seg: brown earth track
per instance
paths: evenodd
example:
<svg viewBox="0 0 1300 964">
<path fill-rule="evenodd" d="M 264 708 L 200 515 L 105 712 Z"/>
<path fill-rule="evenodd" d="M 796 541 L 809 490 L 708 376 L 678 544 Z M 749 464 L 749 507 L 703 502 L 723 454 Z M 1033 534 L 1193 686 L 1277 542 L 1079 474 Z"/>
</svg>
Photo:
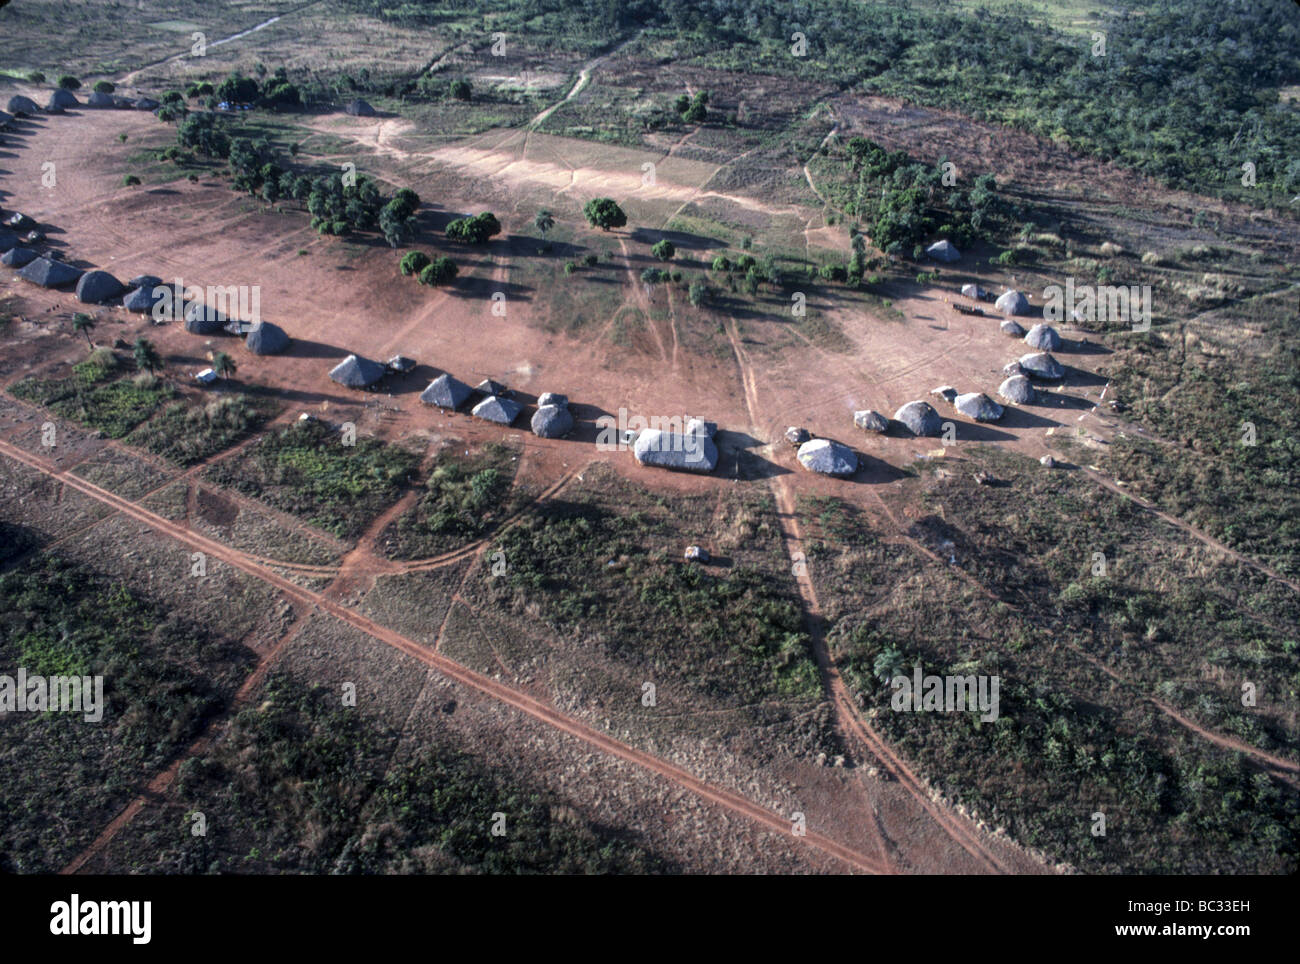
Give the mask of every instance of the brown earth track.
<svg viewBox="0 0 1300 964">
<path fill-rule="evenodd" d="M 964 821 L 933 801 L 919 778 L 886 744 L 860 716 L 849 692 L 829 652 L 822 627 L 822 612 L 808 568 L 793 499 L 784 476 L 773 476 L 769 482 L 778 506 L 778 517 L 784 544 L 792 563 L 803 605 L 805 619 L 824 688 L 832 698 L 837 725 L 843 735 L 852 734 L 881 764 L 953 840 L 987 868 L 996 873 L 1009 874 L 1011 869 L 985 846 L 975 831 L 968 829 Z M 753 373 L 736 333 L 734 319 L 728 319 L 727 330 L 742 378 L 747 408 L 753 413 L 758 411 L 758 395 Z M 884 854 L 886 846 L 883 833 L 876 823 L 877 837 Z M 751 428 L 757 430 L 758 419 L 751 415 Z"/>
<path fill-rule="evenodd" d="M 104 503 L 160 532 L 254 576 L 301 604 L 312 606 L 341 620 L 460 683 L 593 746 L 606 753 L 647 769 L 716 805 L 732 811 L 769 830 L 784 834 L 791 832 L 791 822 L 729 790 L 715 787 L 682 769 L 566 717 L 544 703 L 453 662 L 406 637 L 322 595 L 299 586 L 245 557 L 242 553 L 179 526 L 97 486 L 44 464 L 40 459 L 8 443 L 0 441 L 0 453 Z M 875 859 L 811 830 L 796 838 L 861 872 L 888 873 L 890 869 Z"/>
<path fill-rule="evenodd" d="M 94 841 L 58 872 L 62 875 L 76 874 L 92 859 L 104 850 L 122 829 L 130 823 L 146 805 L 161 798 L 174 781 L 183 762 L 203 752 L 212 744 L 218 732 L 249 699 L 264 679 L 281 652 L 302 630 L 309 621 L 299 612 L 293 625 L 263 656 L 254 670 L 236 692 L 228 709 L 210 721 L 202 734 L 161 772 L 152 779 L 144 791 L 106 825 Z"/>
</svg>

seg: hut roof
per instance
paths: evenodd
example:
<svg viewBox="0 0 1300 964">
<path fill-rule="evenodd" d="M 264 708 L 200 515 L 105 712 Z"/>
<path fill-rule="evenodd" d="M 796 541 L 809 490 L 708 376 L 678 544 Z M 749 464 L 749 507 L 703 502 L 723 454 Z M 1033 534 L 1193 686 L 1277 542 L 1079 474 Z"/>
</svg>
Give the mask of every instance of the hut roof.
<svg viewBox="0 0 1300 964">
<path fill-rule="evenodd" d="M 245 344 L 248 350 L 259 355 L 275 354 L 285 350 L 290 345 L 290 338 L 284 330 L 273 323 L 262 321 L 255 325 L 248 333 Z"/>
<path fill-rule="evenodd" d="M 545 438 L 557 438 L 566 435 L 573 429 L 574 421 L 572 416 L 566 407 L 552 404 L 540 406 L 531 419 L 531 429 L 535 435 Z"/>
<path fill-rule="evenodd" d="M 858 469 L 858 456 L 847 446 L 829 439 L 819 438 L 804 443 L 798 450 L 797 457 L 799 461 L 807 470 L 830 476 L 850 476 Z"/>
<path fill-rule="evenodd" d="M 881 414 L 873 410 L 862 410 L 854 412 L 854 425 L 861 429 L 877 433 L 885 433 L 888 428 L 888 419 Z"/>
<path fill-rule="evenodd" d="M 1061 338 L 1056 329 L 1047 324 L 1039 323 L 1031 327 L 1024 340 L 1030 347 L 1045 351 L 1051 351 L 1058 350 L 1061 346 Z"/>
<path fill-rule="evenodd" d="M 385 373 L 385 367 L 379 363 L 355 354 L 350 354 L 330 371 L 329 377 L 336 382 L 350 388 L 365 388 L 379 381 Z"/>
<path fill-rule="evenodd" d="M 0 256 L 0 262 L 8 266 L 17 267 L 22 267 L 29 263 L 37 257 L 37 252 L 29 248 L 17 246 L 10 249 Z"/>
<path fill-rule="evenodd" d="M 896 411 L 894 419 L 904 425 L 909 431 L 918 436 L 939 436 L 942 426 L 942 421 L 934 408 L 924 401 L 914 401 L 905 404 Z"/>
<path fill-rule="evenodd" d="M 39 105 L 35 101 L 28 97 L 21 95 L 15 95 L 10 98 L 6 106 L 8 111 L 13 114 L 20 116 L 32 116 L 36 114 L 40 111 Z"/>
<path fill-rule="evenodd" d="M 206 335 L 215 334 L 222 331 L 227 319 L 224 314 L 201 302 L 192 302 L 184 309 L 185 329 L 194 334 Z"/>
<path fill-rule="evenodd" d="M 712 472 L 717 466 L 718 454 L 715 442 L 706 436 L 669 432 L 656 429 L 648 429 L 639 434 L 633 446 L 633 455 L 641 465 L 677 470 L 703 473 Z"/>
<path fill-rule="evenodd" d="M 91 270 L 81 276 L 76 286 L 76 296 L 81 302 L 91 304 L 98 304 L 121 295 L 125 289 L 121 282 L 109 272 L 101 270 Z"/>
<path fill-rule="evenodd" d="M 469 386 L 448 374 L 443 374 L 432 381 L 420 396 L 420 401 L 446 409 L 458 409 L 473 393 Z"/>
<path fill-rule="evenodd" d="M 1035 391 L 1028 377 L 1022 374 L 1010 376 L 1002 382 L 998 389 L 998 395 L 1010 402 L 1018 404 L 1030 403 L 1034 398 Z"/>
<path fill-rule="evenodd" d="M 71 284 L 81 277 L 82 271 L 63 262 L 46 257 L 42 257 L 34 260 L 19 271 L 19 276 L 27 280 L 47 288 L 63 286 Z"/>
<path fill-rule="evenodd" d="M 983 393 L 976 393 L 972 392 L 957 396 L 954 405 L 958 412 L 980 422 L 996 421 L 1003 416 L 1003 408 Z"/>
<path fill-rule="evenodd" d="M 1030 306 L 1024 295 L 1018 291 L 1012 290 L 1000 296 L 995 302 L 995 306 L 1005 314 L 1020 315 L 1029 314 Z"/>
<path fill-rule="evenodd" d="M 1058 380 L 1064 377 L 1064 368 L 1051 354 L 1044 352 L 1022 355 L 1018 361 L 1022 370 L 1032 376 L 1048 380 Z"/>
<path fill-rule="evenodd" d="M 929 246 L 926 250 L 926 254 L 931 258 L 940 262 L 949 263 L 959 260 L 961 256 L 957 248 L 947 239 L 942 239 Z"/>
<path fill-rule="evenodd" d="M 169 293 L 171 290 L 169 286 L 161 285 L 146 285 L 133 288 L 123 299 L 123 307 L 132 312 L 141 313 L 151 312 L 157 300 L 167 296 L 166 294 L 158 294 L 160 288 L 163 293 Z"/>
<path fill-rule="evenodd" d="M 52 92 L 45 108 L 47 112 L 60 112 L 66 108 L 80 106 L 80 103 L 75 96 L 69 91 L 62 88 L 58 88 Z"/>
<path fill-rule="evenodd" d="M 350 102 L 345 106 L 344 110 L 347 114 L 355 116 L 374 116 L 376 112 L 369 103 L 362 99 L 358 98 Z"/>
<path fill-rule="evenodd" d="M 511 425 L 522 410 L 522 405 L 512 400 L 503 398 L 493 395 L 479 402 L 472 410 L 471 414 L 475 417 L 503 425 Z"/>
</svg>

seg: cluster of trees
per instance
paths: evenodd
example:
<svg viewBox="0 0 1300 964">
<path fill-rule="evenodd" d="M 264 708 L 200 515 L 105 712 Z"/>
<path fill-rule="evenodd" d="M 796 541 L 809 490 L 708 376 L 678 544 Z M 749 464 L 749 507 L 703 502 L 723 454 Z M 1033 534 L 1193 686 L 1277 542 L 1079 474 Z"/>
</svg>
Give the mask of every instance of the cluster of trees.
<svg viewBox="0 0 1300 964">
<path fill-rule="evenodd" d="M 205 96 L 201 88 L 206 88 L 208 97 L 215 97 L 215 103 L 225 102 L 234 105 L 248 104 L 276 109 L 288 109 L 301 107 L 303 102 L 300 89 L 289 81 L 285 67 L 278 67 L 270 77 L 261 83 L 256 79 L 233 71 L 213 89 L 209 83 L 190 85 L 196 91 L 194 96 Z"/>
<path fill-rule="evenodd" d="M 960 110 L 978 119 L 1017 126 L 1126 165 L 1176 186 L 1270 202 L 1288 202 L 1300 188 L 1300 113 L 1279 105 L 1279 91 L 1300 82 L 1300 21 L 1290 3 L 1225 5 L 1221 0 L 1150 0 L 1105 10 L 1095 28 L 1106 36 L 1102 54 L 1089 33 L 1066 34 L 1047 28 L 1029 8 L 962 10 L 950 4 L 865 4 L 855 0 L 819 0 L 815 5 L 763 0 L 500 0 L 493 4 L 493 29 L 533 33 L 544 23 L 547 42 L 580 51 L 613 44 L 642 32 L 679 65 L 804 76 L 813 65 L 820 81 L 835 87 L 902 97 L 929 106 Z M 448 14 L 442 0 L 348 0 L 372 16 L 412 24 L 444 22 Z M 791 56 L 791 35 L 798 31 L 805 36 L 806 56 Z M 1242 186 L 1242 163 L 1255 163 L 1255 187 Z"/>
<path fill-rule="evenodd" d="M 364 175 L 357 175 L 354 180 L 339 171 L 314 178 L 307 200 L 307 208 L 312 217 L 311 226 L 320 233 L 339 236 L 359 231 L 370 231 L 378 228 L 379 216 L 385 202 L 375 182 Z"/>
<path fill-rule="evenodd" d="M 399 265 L 401 273 L 405 276 L 414 276 L 422 285 L 437 286 L 448 283 L 458 275 L 458 267 L 449 257 L 441 256 L 432 258 L 420 251 L 410 251 L 402 258 Z"/>
<path fill-rule="evenodd" d="M 678 96 L 674 103 L 674 110 L 686 123 L 701 124 L 708 118 L 708 110 L 709 94 L 707 90 L 700 90 L 692 98 L 684 93 Z"/>
<path fill-rule="evenodd" d="M 468 244 L 482 244 L 501 232 L 500 221 L 490 212 L 483 212 L 474 216 L 456 219 L 449 222 L 446 228 L 447 237 L 451 240 Z"/>
<path fill-rule="evenodd" d="M 904 151 L 887 152 L 879 145 L 863 137 L 853 137 L 846 145 L 847 157 L 856 179 L 852 198 L 844 203 L 845 213 L 862 218 L 876 247 L 889 254 L 916 253 L 916 248 L 937 235 L 947 238 L 960 248 L 965 247 L 997 225 L 1005 207 L 996 194 L 996 180 L 990 173 L 977 177 L 969 191 L 963 191 L 955 184 L 944 185 L 944 165 L 927 165 L 912 160 Z M 855 248 L 859 268 L 856 274 L 861 275 L 861 249 Z"/>
<path fill-rule="evenodd" d="M 740 290 L 749 295 L 757 294 L 761 283 L 777 287 L 782 286 L 785 282 L 785 275 L 775 258 L 766 254 L 760 261 L 747 252 L 732 259 L 724 254 L 715 257 L 711 266 L 714 272 L 727 275 L 728 288 L 732 291 Z"/>
<path fill-rule="evenodd" d="M 228 162 L 233 187 L 272 203 L 286 198 L 305 204 L 312 217 L 312 228 L 322 234 L 339 235 L 378 230 L 393 247 L 409 242 L 417 234 L 420 199 L 417 193 L 405 187 L 387 200 L 371 177 L 335 171 L 316 175 L 290 169 L 281 163 L 268 140 L 228 136 L 217 115 L 207 112 L 196 112 L 185 116 L 177 128 L 178 147 Z M 491 214 L 474 217 L 470 233 L 477 237 L 477 232 L 499 233 L 500 225 Z M 170 147 L 164 155 L 175 159 L 180 155 Z"/>
</svg>

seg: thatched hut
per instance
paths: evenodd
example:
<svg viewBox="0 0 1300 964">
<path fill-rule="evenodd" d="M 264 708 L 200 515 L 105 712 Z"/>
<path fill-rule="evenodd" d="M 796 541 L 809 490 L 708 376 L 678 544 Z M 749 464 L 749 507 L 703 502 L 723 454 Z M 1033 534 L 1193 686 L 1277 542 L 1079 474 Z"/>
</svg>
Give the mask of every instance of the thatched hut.
<svg viewBox="0 0 1300 964">
<path fill-rule="evenodd" d="M 978 422 L 987 422 L 996 421 L 1003 416 L 1003 407 L 989 398 L 986 394 L 972 392 L 957 396 L 954 402 L 954 406 L 958 412 Z"/>
<path fill-rule="evenodd" d="M 894 416 L 894 420 L 900 423 L 916 436 L 931 437 L 939 435 L 942 429 L 942 420 L 933 407 L 924 401 L 914 401 L 905 404 L 897 410 Z"/>
<path fill-rule="evenodd" d="M 1005 314 L 1014 315 L 1025 315 L 1030 313 L 1030 306 L 1026 297 L 1018 291 L 1011 290 L 1000 296 L 995 303 L 996 308 Z"/>
<path fill-rule="evenodd" d="M 280 353 L 288 348 L 291 340 L 285 331 L 273 323 L 262 321 L 253 326 L 246 337 L 245 346 L 251 352 L 258 355 L 268 355 Z"/>
<path fill-rule="evenodd" d="M 102 270 L 91 270 L 82 275 L 76 286 L 76 295 L 79 301 L 89 304 L 100 304 L 110 299 L 120 296 L 125 289 L 121 282 L 110 273 Z"/>
<path fill-rule="evenodd" d="M 882 434 L 888 430 L 889 421 L 885 416 L 873 410 L 855 411 L 853 416 L 855 426 L 866 431 Z"/>
<path fill-rule="evenodd" d="M 21 95 L 15 95 L 10 98 L 6 106 L 8 112 L 19 117 L 31 117 L 37 115 L 40 111 L 39 105 L 31 98 Z"/>
<path fill-rule="evenodd" d="M 858 469 L 858 457 L 849 447 L 829 439 L 820 438 L 808 441 L 801 445 L 796 456 L 806 470 L 825 475 L 841 477 L 852 475 Z"/>
<path fill-rule="evenodd" d="M 639 434 L 633 446 L 633 454 L 637 461 L 643 465 L 674 470 L 702 473 L 712 472 L 716 468 L 718 457 L 717 449 L 713 440 L 703 435 L 693 435 L 664 431 L 657 429 L 647 429 Z"/>
<path fill-rule="evenodd" d="M 1053 351 L 1061 349 L 1062 340 L 1056 329 L 1047 324 L 1039 323 L 1031 327 L 1024 339 L 1026 344 L 1041 351 Z"/>
<path fill-rule="evenodd" d="M 48 257 L 41 257 L 32 261 L 18 272 L 19 276 L 26 280 L 44 287 L 51 288 L 66 286 L 74 283 L 82 276 L 83 271 L 65 263 Z"/>
<path fill-rule="evenodd" d="M 1017 360 L 1022 371 L 1034 377 L 1047 380 L 1061 380 L 1065 374 L 1064 368 L 1051 354 L 1044 352 L 1025 354 Z"/>
<path fill-rule="evenodd" d="M 543 438 L 558 438 L 568 434 L 574 428 L 574 420 L 567 407 L 553 404 L 540 406 L 531 419 L 531 428 L 534 434 Z"/>
<path fill-rule="evenodd" d="M 369 387 L 382 379 L 386 371 L 385 367 L 379 363 L 355 354 L 350 354 L 329 372 L 329 377 L 334 381 L 348 388 L 361 389 Z"/>
<path fill-rule="evenodd" d="M 997 391 L 999 396 L 1014 404 L 1025 404 L 1033 401 L 1035 397 L 1035 391 L 1029 378 L 1022 374 L 1017 374 L 1009 377 L 1002 382 Z"/>
<path fill-rule="evenodd" d="M 942 239 L 932 244 L 926 248 L 926 253 L 931 259 L 946 263 L 957 262 L 961 256 L 957 248 L 947 239 Z"/>
<path fill-rule="evenodd" d="M 469 386 L 448 374 L 444 374 L 433 380 L 430 384 L 420 395 L 420 401 L 432 405 L 446 409 L 455 410 L 467 401 L 473 393 Z"/>
<path fill-rule="evenodd" d="M 29 248 L 17 246 L 10 249 L 0 256 L 0 262 L 7 266 L 20 268 L 28 264 L 39 256 L 37 252 Z"/>
<path fill-rule="evenodd" d="M 471 414 L 475 417 L 505 426 L 510 426 L 522 411 L 522 405 L 512 400 L 495 396 L 489 396 L 480 402 L 472 409 Z"/>
</svg>

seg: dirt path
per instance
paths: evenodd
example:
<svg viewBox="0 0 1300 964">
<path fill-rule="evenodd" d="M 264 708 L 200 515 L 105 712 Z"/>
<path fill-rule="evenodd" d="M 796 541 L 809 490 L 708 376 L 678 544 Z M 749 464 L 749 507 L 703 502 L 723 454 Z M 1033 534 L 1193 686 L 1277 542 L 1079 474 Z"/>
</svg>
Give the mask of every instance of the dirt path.
<svg viewBox="0 0 1300 964">
<path fill-rule="evenodd" d="M 825 691 L 831 696 L 838 728 L 844 737 L 851 733 L 921 806 L 948 836 L 992 872 L 1005 874 L 1012 871 L 980 839 L 976 831 L 968 827 L 966 821 L 933 800 L 928 789 L 917 776 L 861 717 L 845 683 L 830 655 L 824 632 L 825 621 L 807 564 L 793 495 L 786 476 L 772 476 L 770 483 L 778 508 L 779 525 L 802 600 L 805 619 Z M 760 431 L 757 413 L 759 399 L 754 375 L 736 332 L 734 319 L 728 318 L 727 330 L 742 378 L 752 431 Z M 883 831 L 875 820 L 878 839 L 883 853 L 886 847 Z"/>
<path fill-rule="evenodd" d="M 1161 509 L 1144 499 L 1130 492 L 1105 475 L 1086 467 L 1079 467 L 1084 474 L 1106 489 L 1122 496 L 1208 546 L 1215 549 L 1237 562 L 1253 569 L 1271 579 L 1287 586 L 1294 591 L 1300 592 L 1300 583 L 1286 576 L 1264 563 L 1243 554 L 1181 519 Z"/>
<path fill-rule="evenodd" d="M 287 598 L 327 613 L 469 688 L 509 706 L 609 754 L 646 769 L 713 804 L 733 812 L 770 831 L 791 835 L 792 823 L 787 817 L 776 814 L 729 790 L 711 785 L 682 769 L 561 714 L 552 707 L 459 664 L 321 594 L 306 589 L 246 558 L 241 552 L 197 534 L 86 481 L 46 465 L 42 460 L 6 442 L 0 442 L 0 453 L 108 505 L 164 535 L 188 545 L 249 574 L 283 593 Z M 854 870 L 870 873 L 888 873 L 890 868 L 874 857 L 863 854 L 810 829 L 804 835 L 792 837 L 843 862 Z"/>
<path fill-rule="evenodd" d="M 293 9 L 272 17 L 243 30 L 206 43 L 207 47 L 221 46 L 261 30 L 283 19 L 324 2 L 324 0 L 311 0 L 311 1 Z M 144 64 L 121 76 L 116 86 L 130 86 L 136 77 L 145 70 L 174 61 L 186 59 L 191 56 L 188 48 L 184 52 Z"/>
<path fill-rule="evenodd" d="M 309 621 L 299 610 L 292 626 L 259 661 L 257 666 L 240 687 L 225 711 L 212 719 L 199 737 L 172 761 L 168 767 L 153 778 L 142 793 L 108 823 L 94 841 L 59 871 L 63 875 L 76 874 L 93 858 L 103 851 L 122 829 L 130 823 L 146 805 L 161 798 L 174 781 L 183 762 L 205 751 L 214 741 L 218 733 L 249 700 L 283 650 L 302 630 Z"/>
</svg>

